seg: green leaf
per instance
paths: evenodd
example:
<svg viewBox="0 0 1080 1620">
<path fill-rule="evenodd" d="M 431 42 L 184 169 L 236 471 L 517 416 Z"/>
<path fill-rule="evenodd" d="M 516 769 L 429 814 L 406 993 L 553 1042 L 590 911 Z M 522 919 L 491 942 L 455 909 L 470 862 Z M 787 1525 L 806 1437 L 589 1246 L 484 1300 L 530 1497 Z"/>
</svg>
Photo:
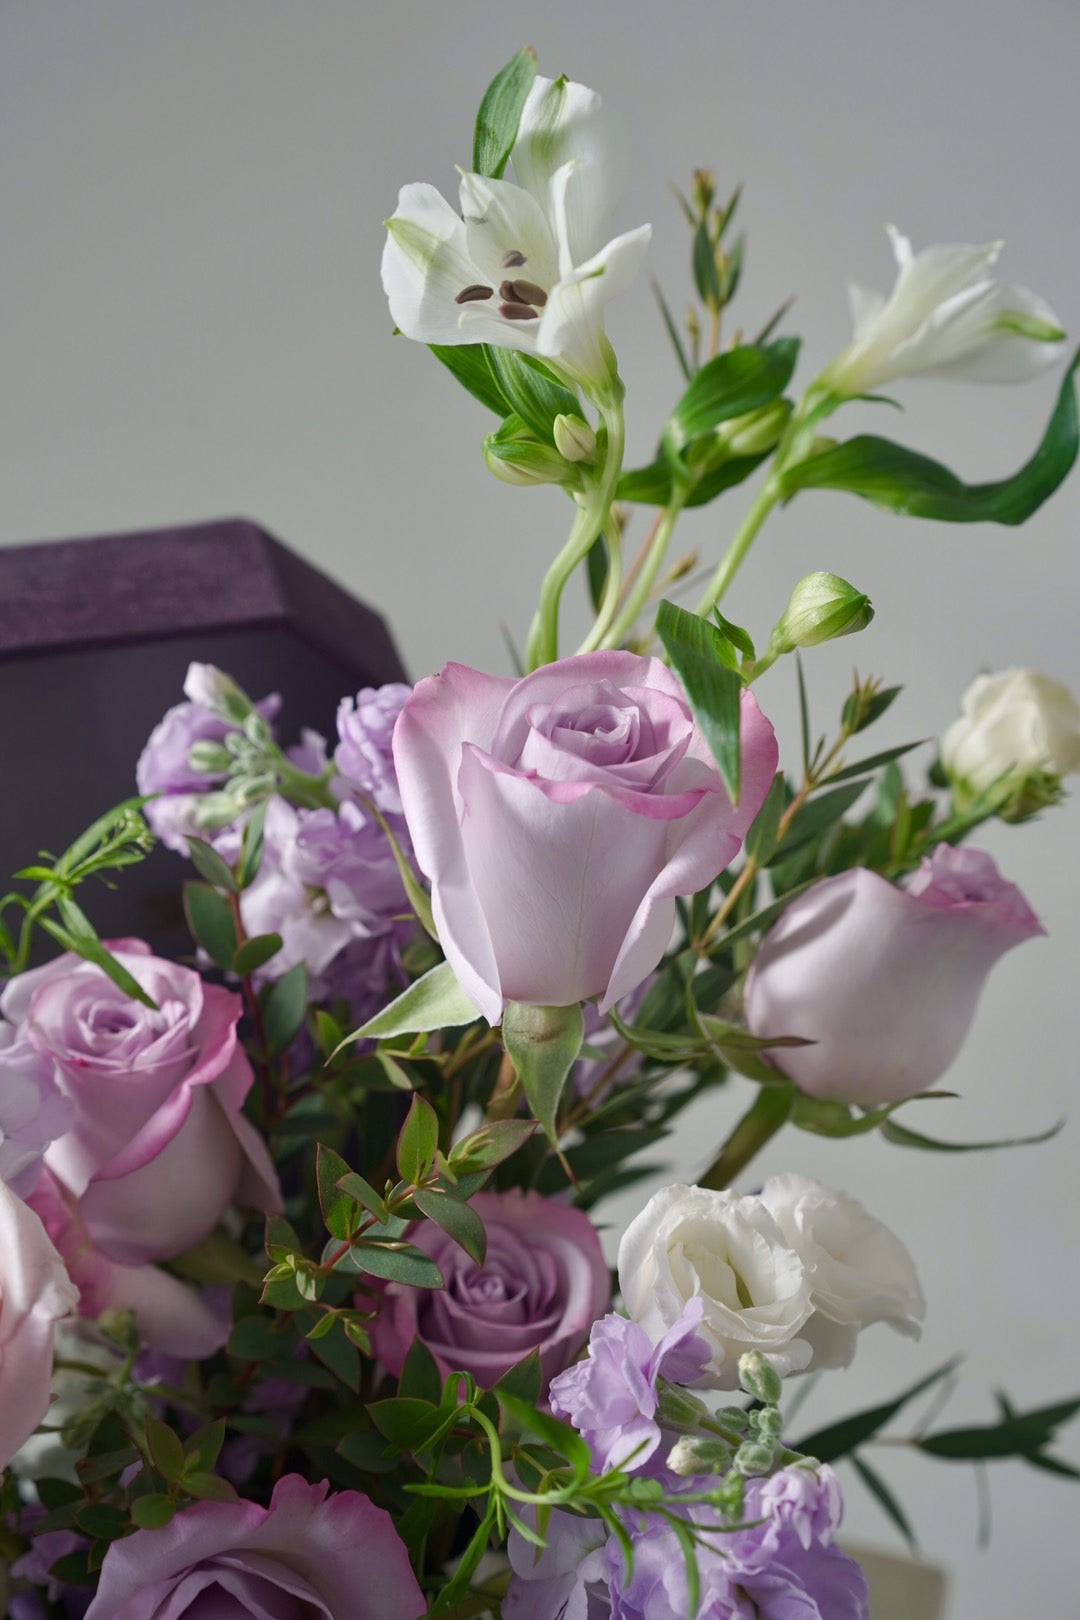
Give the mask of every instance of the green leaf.
<svg viewBox="0 0 1080 1620">
<path fill-rule="evenodd" d="M 66 949 L 95 964 L 130 997 L 155 1010 L 158 1006 L 131 974 L 107 949 L 87 922 L 88 933 L 81 928 L 76 931 L 63 927 L 46 916 L 38 919 L 41 927 Z M 62 915 L 69 915 L 80 910 L 69 900 L 57 900 Z"/>
<path fill-rule="evenodd" d="M 439 1268 L 431 1258 L 418 1249 L 408 1245 L 396 1249 L 361 1242 L 356 1244 L 339 1260 L 335 1269 L 365 1273 L 419 1288 L 440 1289 L 445 1285 Z"/>
<path fill-rule="evenodd" d="M 692 268 L 695 284 L 700 298 L 709 307 L 718 307 L 721 303 L 721 292 L 717 271 L 715 251 L 706 220 L 701 220 L 696 228 L 692 248 Z"/>
<path fill-rule="evenodd" d="M 131 1504 L 131 1519 L 139 1528 L 150 1530 L 161 1528 L 170 1523 L 177 1510 L 176 1504 L 166 1495 L 158 1493 L 152 1493 L 138 1498 Z M 54 1566 L 53 1574 L 57 1573 Z"/>
<path fill-rule="evenodd" d="M 441 1402 L 443 1380 L 434 1356 L 421 1339 L 414 1338 L 406 1355 L 399 1381 L 398 1392 L 399 1397 L 422 1400 L 437 1407 Z"/>
<path fill-rule="evenodd" d="M 557 415 L 580 415 L 581 407 L 577 397 L 560 383 L 537 361 L 517 351 L 493 347 L 487 348 L 487 360 L 500 391 L 509 400 L 512 412 L 520 418 L 532 432 L 549 444 L 554 445 L 553 423 Z"/>
<path fill-rule="evenodd" d="M 343 1384 L 355 1394 L 359 1393 L 361 1385 L 361 1360 L 359 1352 L 346 1336 L 340 1323 L 331 1318 L 330 1330 L 314 1337 L 309 1333 L 307 1339 L 315 1356 Z"/>
<path fill-rule="evenodd" d="M 449 963 L 443 961 L 411 984 L 384 1009 L 347 1037 L 342 1047 L 360 1039 L 386 1039 L 394 1036 L 462 1026 L 476 1022 L 480 1015 L 475 1005 L 461 988 Z"/>
<path fill-rule="evenodd" d="M 182 1441 L 168 1425 L 149 1416 L 146 1421 L 147 1443 L 154 1466 L 170 1483 L 175 1484 L 182 1479 L 186 1461 Z"/>
<path fill-rule="evenodd" d="M 890 1401 L 866 1410 L 819 1430 L 799 1441 L 795 1449 L 822 1462 L 830 1462 L 849 1453 L 870 1439 L 894 1417 L 911 1400 L 949 1375 L 962 1358 L 954 1357 Z"/>
<path fill-rule="evenodd" d="M 485 1124 L 474 1133 L 455 1144 L 450 1153 L 449 1164 L 455 1173 L 490 1170 L 514 1155 L 535 1132 L 537 1121 L 509 1119 Z"/>
<path fill-rule="evenodd" d="M 358 1173 L 351 1170 L 341 1177 L 337 1185 L 341 1191 L 361 1205 L 376 1217 L 381 1222 L 385 1222 L 388 1217 L 388 1211 L 385 1201 L 370 1184 Z"/>
<path fill-rule="evenodd" d="M 480 175 L 497 178 L 502 176 L 517 136 L 522 111 L 537 73 L 537 55 L 531 47 L 526 46 L 498 73 L 486 90 L 477 115 L 473 146 L 473 171 Z"/>
<path fill-rule="evenodd" d="M 799 349 L 799 339 L 783 338 L 765 347 L 741 346 L 714 357 L 699 370 L 672 413 L 676 444 L 681 446 L 709 432 L 721 423 L 739 417 L 770 403 L 782 394 L 793 373 Z"/>
<path fill-rule="evenodd" d="M 695 717 L 716 759 L 733 802 L 737 803 L 740 789 L 740 734 L 742 679 L 724 663 L 722 633 L 705 619 L 664 600 L 659 605 L 655 626 L 686 693 Z"/>
<path fill-rule="evenodd" d="M 76 1515 L 75 1522 L 80 1529 L 93 1538 L 111 1541 L 127 1533 L 129 1526 L 129 1517 L 127 1512 L 115 1503 L 98 1502 L 87 1504 Z"/>
<path fill-rule="evenodd" d="M 573 1470 L 576 1480 L 580 1483 L 587 1479 L 591 1466 L 591 1456 L 588 1445 L 577 1431 L 548 1413 L 539 1411 L 532 1405 L 507 1390 L 498 1391 L 499 1404 L 526 1433 L 531 1433 L 568 1462 Z"/>
<path fill-rule="evenodd" d="M 247 977 L 255 972 L 280 951 L 283 942 L 280 934 L 271 933 L 249 938 L 236 952 L 232 964 L 233 971 L 241 978 Z"/>
<path fill-rule="evenodd" d="M 263 801 L 254 808 L 244 828 L 241 845 L 241 851 L 237 869 L 237 883 L 241 890 L 248 888 L 257 876 L 260 868 L 264 845 L 264 827 L 268 801 Z"/>
<path fill-rule="evenodd" d="M 654 296 L 657 301 L 667 333 L 675 351 L 677 361 L 685 379 L 689 381 L 692 373 L 679 331 L 656 277 L 650 277 L 650 282 Z"/>
<path fill-rule="evenodd" d="M 762 807 L 747 833 L 745 841 L 746 854 L 765 866 L 777 848 L 777 835 L 780 819 L 787 803 L 786 783 L 782 771 L 777 773 Z"/>
<path fill-rule="evenodd" d="M 501 417 L 511 414 L 512 408 L 495 379 L 488 358 L 488 346 L 480 344 L 463 345 L 429 345 L 431 352 L 452 374 L 463 387 L 489 409 Z"/>
<path fill-rule="evenodd" d="M 238 1494 L 234 1486 L 227 1480 L 211 1472 L 204 1470 L 194 1470 L 185 1476 L 183 1484 L 186 1492 L 197 1499 L 221 1502 L 235 1502 L 239 1500 Z"/>
<path fill-rule="evenodd" d="M 187 841 L 191 859 L 201 877 L 213 886 L 235 893 L 238 889 L 238 883 L 231 868 L 211 845 L 200 839 L 190 836 Z"/>
<path fill-rule="evenodd" d="M 924 1452 L 943 1459 L 968 1461 L 977 1459 L 1022 1456 L 1040 1449 L 1054 1439 L 1056 1429 L 1080 1411 L 1080 1397 L 1025 1412 L 1017 1412 L 994 1424 L 964 1427 L 922 1437 L 916 1443 Z"/>
<path fill-rule="evenodd" d="M 1051 1139 L 1059 1133 L 1066 1122 L 1063 1118 L 1044 1131 L 1033 1135 L 969 1143 L 942 1142 L 913 1131 L 900 1125 L 890 1117 L 880 1127 L 881 1135 L 894 1144 L 906 1147 L 947 1153 L 988 1151 L 1027 1145 L 1036 1145 Z"/>
<path fill-rule="evenodd" d="M 893 442 L 873 436 L 859 436 L 794 465 L 779 479 L 785 499 L 805 488 L 846 489 L 899 514 L 951 522 L 989 521 L 1012 526 L 1023 524 L 1058 487 L 1075 462 L 1080 445 L 1075 376 L 1080 354 L 1076 355 L 1068 369 L 1043 439 L 1032 457 L 1013 476 L 997 482 L 968 485 L 943 465 Z"/>
<path fill-rule="evenodd" d="M 298 962 L 278 979 L 268 986 L 260 995 L 264 1032 L 269 1053 L 273 1056 L 279 1055 L 289 1047 L 303 1025 L 307 1006 L 308 992 L 307 968 L 303 962 Z"/>
<path fill-rule="evenodd" d="M 854 777 L 863 776 L 902 757 L 922 744 L 927 739 L 920 739 L 914 742 L 890 748 L 832 772 L 824 779 L 826 783 L 841 782 Z"/>
<path fill-rule="evenodd" d="M 220 967 L 231 969 L 237 949 L 237 934 L 235 918 L 229 900 L 209 884 L 187 881 L 183 888 L 184 906 L 189 928 L 193 937 Z"/>
<path fill-rule="evenodd" d="M 493 1387 L 492 1392 L 497 1398 L 508 1394 L 534 1407 L 539 1402 L 543 1386 L 543 1374 L 538 1350 L 534 1349 L 526 1357 L 509 1368 Z"/>
<path fill-rule="evenodd" d="M 228 1340 L 227 1347 L 229 1353 L 241 1360 L 252 1361 L 266 1360 L 278 1356 L 288 1347 L 288 1342 L 280 1332 L 275 1331 L 272 1317 L 261 1314 L 243 1317 L 235 1323 Z"/>
<path fill-rule="evenodd" d="M 371 1403 L 367 1409 L 378 1431 L 393 1444 L 408 1450 L 423 1450 L 443 1422 L 444 1414 L 440 1406 L 423 1399 L 398 1396 Z"/>
<path fill-rule="evenodd" d="M 357 1223 L 356 1216 L 357 1204 L 343 1189 L 340 1183 L 352 1173 L 345 1160 L 320 1141 L 317 1145 L 316 1171 L 319 1201 L 323 1222 L 329 1234 L 341 1240 L 349 1240 Z"/>
<path fill-rule="evenodd" d="M 469 1204 L 445 1192 L 428 1189 L 415 1192 L 413 1200 L 424 1215 L 445 1231 L 478 1265 L 483 1265 L 486 1253 L 486 1232 L 481 1218 Z"/>
<path fill-rule="evenodd" d="M 212 1470 L 217 1461 L 224 1443 L 226 1428 L 226 1419 L 222 1417 L 200 1428 L 184 1442 L 184 1448 L 186 1465 L 205 1471 Z"/>
<path fill-rule="evenodd" d="M 438 1146 L 438 1117 L 429 1103 L 416 1092 L 412 1098 L 409 1110 L 397 1141 L 396 1160 L 399 1173 L 403 1181 L 415 1186 L 422 1185 L 433 1165 Z"/>
<path fill-rule="evenodd" d="M 789 855 L 806 844 L 815 840 L 826 830 L 840 820 L 848 809 L 861 797 L 868 784 L 868 778 L 849 782 L 823 793 L 817 793 L 803 804 L 791 822 L 788 832 L 776 851 L 777 860 L 786 860 Z"/>
<path fill-rule="evenodd" d="M 768 458 L 769 452 L 751 455 L 729 456 L 725 453 L 712 470 L 700 471 L 684 503 L 688 508 L 706 505 L 722 492 L 743 482 Z M 673 484 L 670 464 L 663 455 L 645 467 L 627 470 L 621 475 L 616 492 L 618 501 L 663 506 L 667 505 L 672 497 Z"/>
<path fill-rule="evenodd" d="M 851 1464 L 891 1521 L 907 1542 L 912 1551 L 916 1551 L 917 1543 L 911 1524 L 892 1491 L 881 1477 L 863 1458 L 853 1454 L 849 1459 Z"/>
<path fill-rule="evenodd" d="M 558 1106 L 567 1077 L 580 1052 L 584 1037 L 584 1016 L 580 1003 L 564 1008 L 510 1002 L 503 1012 L 502 1031 L 503 1044 L 512 1061 L 528 1105 L 554 1146 L 558 1142 L 557 1120 Z"/>
</svg>

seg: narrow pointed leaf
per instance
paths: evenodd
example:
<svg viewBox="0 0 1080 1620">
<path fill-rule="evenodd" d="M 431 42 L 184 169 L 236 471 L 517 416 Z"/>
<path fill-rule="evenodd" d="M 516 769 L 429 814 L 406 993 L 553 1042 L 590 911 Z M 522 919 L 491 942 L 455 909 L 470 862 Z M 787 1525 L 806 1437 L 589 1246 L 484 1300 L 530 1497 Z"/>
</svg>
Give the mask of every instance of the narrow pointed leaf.
<svg viewBox="0 0 1080 1620">
<path fill-rule="evenodd" d="M 497 178 L 502 176 L 518 133 L 522 110 L 537 73 L 537 55 L 531 47 L 526 46 L 498 73 L 486 90 L 477 115 L 473 146 L 473 171 L 480 175 Z"/>
<path fill-rule="evenodd" d="M 359 1039 L 379 1039 L 471 1024 L 480 1016 L 474 1004 L 462 990 L 449 963 L 442 962 L 414 982 L 383 1010 L 347 1037 L 337 1051 Z"/>
<path fill-rule="evenodd" d="M 917 1544 L 911 1524 L 892 1491 L 878 1473 L 861 1457 L 853 1454 L 849 1460 L 867 1488 L 914 1552 Z"/>
<path fill-rule="evenodd" d="M 950 1153 L 988 1151 L 1027 1145 L 1036 1145 L 1055 1137 L 1065 1124 L 1064 1118 L 1045 1130 L 1034 1135 L 969 1143 L 945 1142 L 928 1137 L 900 1125 L 893 1119 L 886 1119 L 880 1128 L 882 1135 L 889 1141 L 897 1145 L 925 1150 Z"/>
<path fill-rule="evenodd" d="M 849 1453 L 878 1433 L 907 1403 L 945 1377 L 958 1365 L 960 1357 L 950 1360 L 891 1400 L 823 1428 L 801 1439 L 796 1449 L 823 1462 L 830 1462 Z"/>
</svg>

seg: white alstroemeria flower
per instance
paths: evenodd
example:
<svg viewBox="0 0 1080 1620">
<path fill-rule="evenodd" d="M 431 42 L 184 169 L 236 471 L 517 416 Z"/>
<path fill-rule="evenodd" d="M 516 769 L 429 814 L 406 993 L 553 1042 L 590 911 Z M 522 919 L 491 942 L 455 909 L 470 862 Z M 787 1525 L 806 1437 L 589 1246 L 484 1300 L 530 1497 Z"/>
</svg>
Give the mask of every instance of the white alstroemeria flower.
<svg viewBox="0 0 1080 1620">
<path fill-rule="evenodd" d="M 448 345 L 482 343 L 534 353 L 549 360 L 575 382 L 603 384 L 613 370 L 603 325 L 603 305 L 633 280 L 652 232 L 647 225 L 605 242 L 606 230 L 624 178 L 627 157 L 621 131 L 597 94 L 574 82 L 536 78 L 525 105 L 511 159 L 518 184 L 461 171 L 460 216 L 433 186 L 421 183 L 403 186 L 382 259 L 382 279 L 394 320 L 405 335 L 422 342 Z"/>
<path fill-rule="evenodd" d="M 909 240 L 890 225 L 889 232 L 898 267 L 897 280 L 888 299 L 854 285 L 849 288 L 855 340 L 822 375 L 821 384 L 840 397 L 869 393 L 898 377 L 929 373 L 978 382 L 1001 383 L 1027 380 L 1058 360 L 1065 335 L 1053 310 L 1031 290 L 997 283 L 990 273 L 1002 247 L 1000 242 L 982 246 L 959 244 L 938 245 L 914 254 Z"/>
</svg>

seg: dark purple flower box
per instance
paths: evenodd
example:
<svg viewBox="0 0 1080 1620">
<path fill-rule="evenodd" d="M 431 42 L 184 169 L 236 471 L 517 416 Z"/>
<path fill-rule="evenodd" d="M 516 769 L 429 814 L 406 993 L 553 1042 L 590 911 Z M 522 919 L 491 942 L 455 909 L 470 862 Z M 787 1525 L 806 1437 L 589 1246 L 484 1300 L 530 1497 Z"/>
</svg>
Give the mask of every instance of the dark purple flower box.
<svg viewBox="0 0 1080 1620">
<path fill-rule="evenodd" d="M 283 695 L 278 734 L 288 744 L 306 724 L 332 737 L 337 701 L 362 687 L 405 678 L 394 644 L 381 618 L 249 520 L 224 520 L 185 527 L 0 549 L 0 894 L 10 874 L 45 850 L 58 853 L 106 809 L 135 793 L 135 762 L 153 726 L 169 707 L 183 700 L 182 683 L 190 660 L 210 662 L 227 670 L 256 699 L 273 690 Z M 124 873 L 115 892 L 94 881 L 79 898 L 103 935 L 139 934 L 164 952 L 190 949 L 179 908 L 183 866 L 176 856 L 158 849 L 143 866 Z"/>
</svg>

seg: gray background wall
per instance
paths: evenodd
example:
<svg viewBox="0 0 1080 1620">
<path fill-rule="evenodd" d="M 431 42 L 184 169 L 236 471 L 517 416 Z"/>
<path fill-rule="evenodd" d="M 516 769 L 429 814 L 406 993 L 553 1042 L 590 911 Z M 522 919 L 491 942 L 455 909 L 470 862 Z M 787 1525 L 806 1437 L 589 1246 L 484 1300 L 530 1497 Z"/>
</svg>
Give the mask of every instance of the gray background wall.
<svg viewBox="0 0 1080 1620">
<path fill-rule="evenodd" d="M 522 638 L 538 581 L 568 516 L 559 493 L 509 491 L 486 474 L 477 447 L 489 423 L 420 348 L 394 338 L 377 279 L 383 226 L 402 181 L 427 178 L 448 189 L 469 156 L 472 112 L 491 73 L 526 40 L 538 47 L 543 67 L 595 85 L 629 122 L 637 156 L 619 228 L 651 218 L 657 230 L 649 264 L 678 308 L 687 294 L 685 243 L 667 183 L 711 164 L 724 187 L 744 180 L 749 265 L 735 313 L 750 331 L 796 291 L 788 329 L 806 334 L 804 382 L 847 340 L 844 279 L 891 284 L 884 221 L 895 220 L 916 242 L 1008 238 L 1003 273 L 1036 289 L 1080 332 L 1080 219 L 1075 188 L 1080 12 L 1067 0 L 793 0 L 522 4 L 253 0 L 3 0 L 0 4 L 0 484 L 0 543 L 246 514 L 385 611 L 417 676 L 450 657 L 505 670 L 500 620 Z M 849 1189 L 901 1232 L 920 1265 L 931 1308 L 921 1347 L 872 1330 L 853 1369 L 820 1385 L 807 1409 L 811 1421 L 882 1398 L 961 1348 L 969 1355 L 950 1418 L 988 1419 L 995 1385 L 1034 1405 L 1077 1388 L 1076 1124 L 1046 1147 L 980 1157 L 914 1156 L 882 1143 L 783 1138 L 761 1169 L 798 1168 Z M 838 710 L 852 662 L 908 684 L 882 742 L 939 733 L 978 668 L 1033 664 L 1080 688 L 1076 631 L 1079 477 L 1021 533 L 902 522 L 838 496 L 806 496 L 770 524 L 730 600 L 732 615 L 763 636 L 798 575 L 827 566 L 871 593 L 879 612 L 870 632 L 810 659 L 812 694 L 823 723 Z M 1070 1111 L 1075 1087 L 1080 889 L 1075 801 L 1033 828 L 993 830 L 983 841 L 1028 894 L 1051 933 L 997 967 L 974 1034 L 948 1079 L 965 1100 L 911 1111 L 912 1124 L 961 1139 L 1033 1130 Z M 995 1523 L 990 1551 L 976 1551 L 976 1497 L 969 1470 L 882 1453 L 928 1555 L 952 1568 L 951 1620 L 1025 1614 L 1075 1616 L 1076 1486 L 1018 1466 L 990 1468 Z M 1010 471 L 1034 446 L 1058 385 L 1056 375 L 1021 391 L 910 383 L 902 417 L 853 409 L 842 425 L 894 433 L 978 480 Z M 679 381 L 643 279 L 610 316 L 629 391 L 630 458 L 644 460 Z M 740 493 L 683 523 L 681 542 L 714 559 L 746 503 Z M 718 1140 L 745 1096 L 738 1092 L 696 1117 L 682 1153 L 684 1174 L 704 1133 Z M 888 1545 L 892 1534 L 859 1485 L 848 1482 L 851 1531 Z M 775 670 L 760 688 L 786 742 L 794 743 L 790 672 Z"/>
</svg>

